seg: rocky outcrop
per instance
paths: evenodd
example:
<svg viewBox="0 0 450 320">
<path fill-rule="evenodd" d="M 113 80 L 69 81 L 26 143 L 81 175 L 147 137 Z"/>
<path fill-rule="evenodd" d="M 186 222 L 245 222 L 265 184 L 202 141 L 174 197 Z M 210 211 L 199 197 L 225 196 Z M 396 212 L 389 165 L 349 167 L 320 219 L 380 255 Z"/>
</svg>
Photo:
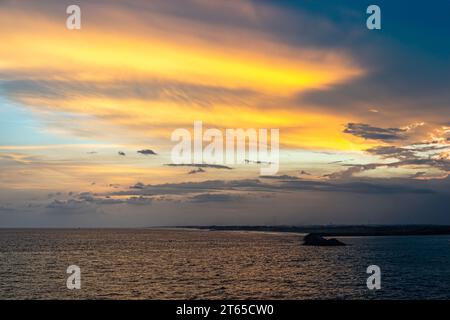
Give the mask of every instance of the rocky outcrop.
<svg viewBox="0 0 450 320">
<path fill-rule="evenodd" d="M 303 245 L 312 246 L 345 246 L 346 244 L 334 238 L 328 239 L 323 238 L 321 235 L 312 233 L 307 235 L 306 235 L 303 240 L 304 240 Z"/>
</svg>

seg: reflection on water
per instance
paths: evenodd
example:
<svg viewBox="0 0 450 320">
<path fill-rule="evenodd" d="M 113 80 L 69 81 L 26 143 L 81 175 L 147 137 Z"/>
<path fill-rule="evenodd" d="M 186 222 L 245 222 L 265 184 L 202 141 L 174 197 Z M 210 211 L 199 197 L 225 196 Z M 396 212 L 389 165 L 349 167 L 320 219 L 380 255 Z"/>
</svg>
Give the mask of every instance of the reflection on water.
<svg viewBox="0 0 450 320">
<path fill-rule="evenodd" d="M 344 242 L 352 245 L 344 247 L 305 247 L 300 245 L 302 237 L 296 234 L 167 230 L 131 229 L 124 230 L 0 230 L 0 299 L 246 299 L 424 299 L 450 299 L 450 236 L 343 238 Z M 378 291 L 369 291 L 366 286 L 366 267 L 372 264 L 380 265 L 382 273 L 382 289 Z M 82 290 L 66 290 L 66 267 L 74 264 L 81 267 Z"/>
</svg>

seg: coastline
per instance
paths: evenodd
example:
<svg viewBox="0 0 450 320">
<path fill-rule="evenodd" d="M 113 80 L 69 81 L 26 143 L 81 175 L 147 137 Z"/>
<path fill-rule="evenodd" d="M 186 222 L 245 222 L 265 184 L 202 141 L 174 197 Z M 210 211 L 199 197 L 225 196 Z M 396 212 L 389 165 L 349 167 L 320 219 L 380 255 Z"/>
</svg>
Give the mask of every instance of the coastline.
<svg viewBox="0 0 450 320">
<path fill-rule="evenodd" d="M 258 232 L 283 233 L 289 233 L 302 235 L 307 234 L 315 234 L 326 237 L 335 236 L 333 237 L 372 236 L 415 236 L 450 235 L 450 226 L 444 225 L 373 225 L 369 226 L 361 225 L 356 225 L 322 226 L 316 226 L 180 226 L 175 228 L 184 229 L 190 229 L 216 231 L 235 231 Z"/>
</svg>

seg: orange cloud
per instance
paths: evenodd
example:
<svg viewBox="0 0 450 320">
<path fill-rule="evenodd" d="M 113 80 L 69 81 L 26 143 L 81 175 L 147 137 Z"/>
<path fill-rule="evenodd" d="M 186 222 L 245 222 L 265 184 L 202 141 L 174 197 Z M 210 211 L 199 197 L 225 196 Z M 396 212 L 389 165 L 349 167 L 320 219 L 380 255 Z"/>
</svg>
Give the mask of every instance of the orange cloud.
<svg viewBox="0 0 450 320">
<path fill-rule="evenodd" d="M 292 107 L 286 101 L 292 96 L 311 89 L 322 89 L 347 81 L 364 74 L 364 70 L 357 66 L 350 57 L 342 53 L 310 48 L 299 48 L 276 42 L 256 32 L 244 31 L 245 37 L 233 42 L 228 39 L 222 44 L 195 37 L 196 24 L 188 24 L 191 34 L 184 38 L 176 34 L 170 37 L 160 30 L 149 30 L 133 32 L 126 28 L 120 31 L 105 25 L 86 26 L 80 31 L 66 31 L 64 24 L 50 17 L 32 16 L 17 11 L 11 12 L 6 11 L 0 14 L 0 34 L 6 46 L 0 47 L 0 67 L 9 74 L 39 83 L 46 81 L 58 83 L 58 96 L 45 95 L 40 92 L 28 92 L 12 93 L 11 97 L 36 111 L 46 111 L 46 116 L 63 112 L 80 114 L 92 117 L 86 123 L 86 131 L 96 137 L 94 121 L 119 128 L 121 138 L 127 136 L 131 142 L 140 139 L 169 139 L 171 131 L 178 127 L 190 127 L 194 120 L 201 120 L 208 126 L 235 128 L 281 128 L 281 144 L 293 147 L 339 149 L 362 149 L 363 147 L 341 134 L 342 124 L 348 120 L 340 116 L 324 114 Z M 164 87 L 186 85 L 215 90 L 212 101 L 205 105 L 201 99 L 193 99 L 182 91 L 164 95 L 170 88 Z M 132 84 L 137 81 L 160 84 L 159 95 L 150 99 L 133 94 Z M 98 92 L 88 87 L 91 82 L 105 89 L 117 83 L 131 83 L 123 88 L 126 92 L 123 97 L 110 89 L 111 94 Z M 220 98 L 224 90 L 246 91 L 250 93 L 247 99 L 239 99 L 236 92 L 232 99 Z M 70 83 L 86 84 L 86 92 L 72 90 Z M 180 19 L 166 18 L 162 23 L 175 22 L 180 24 Z M 59 126 L 68 129 L 72 125 L 59 120 Z M 130 21 L 131 17 L 122 15 L 125 21 Z M 272 106 L 264 107 L 269 99 Z M 175 25 L 173 29 L 180 29 L 181 25 Z M 281 103 L 274 107 L 276 101 Z"/>
</svg>

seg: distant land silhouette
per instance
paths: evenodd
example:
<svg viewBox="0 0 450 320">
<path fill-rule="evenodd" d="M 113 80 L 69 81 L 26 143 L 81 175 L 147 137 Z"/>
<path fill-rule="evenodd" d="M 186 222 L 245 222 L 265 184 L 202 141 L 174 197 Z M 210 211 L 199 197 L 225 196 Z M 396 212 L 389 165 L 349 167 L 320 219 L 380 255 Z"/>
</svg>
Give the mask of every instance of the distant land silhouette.
<svg viewBox="0 0 450 320">
<path fill-rule="evenodd" d="M 305 236 L 303 240 L 303 245 L 310 246 L 345 246 L 346 244 L 334 238 L 328 239 L 326 239 L 320 235 L 314 233 L 310 233 Z"/>
<path fill-rule="evenodd" d="M 213 225 L 211 226 L 179 226 L 176 228 L 183 228 L 198 229 L 216 231 L 249 231 L 272 232 L 287 232 L 307 234 L 313 234 L 324 237 L 337 236 L 407 236 L 430 235 L 450 235 L 450 226 L 446 225 L 322 225 L 300 226 L 219 226 Z"/>
</svg>

